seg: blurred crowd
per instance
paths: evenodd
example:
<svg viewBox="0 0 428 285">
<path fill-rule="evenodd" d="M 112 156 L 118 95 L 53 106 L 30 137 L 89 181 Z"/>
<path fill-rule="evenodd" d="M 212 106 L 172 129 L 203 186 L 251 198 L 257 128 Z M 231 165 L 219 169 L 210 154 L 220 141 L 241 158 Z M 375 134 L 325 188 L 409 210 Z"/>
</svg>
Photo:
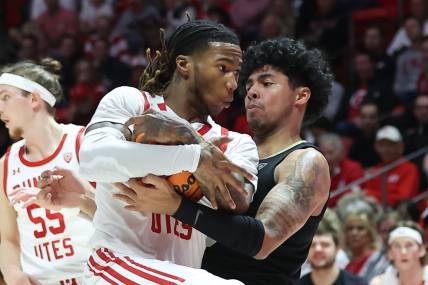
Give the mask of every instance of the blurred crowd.
<svg viewBox="0 0 428 285">
<path fill-rule="evenodd" d="M 0 32 L 0 65 L 23 60 L 35 60 L 48 56 L 59 60 L 62 65 L 61 78 L 65 96 L 57 106 L 57 119 L 64 123 L 87 124 L 101 98 L 110 90 L 121 85 L 138 86 L 139 77 L 148 62 L 148 58 L 162 48 L 160 29 L 164 30 L 166 38 L 178 26 L 191 18 L 205 18 L 220 22 L 236 31 L 240 37 L 243 50 L 253 42 L 285 35 L 302 40 L 309 46 L 318 47 L 327 55 L 336 77 L 331 98 L 322 118 L 313 124 L 305 127 L 304 138 L 317 144 L 328 160 L 332 182 L 329 206 L 337 217 L 335 225 L 343 223 L 344 237 L 331 239 L 338 246 L 336 260 L 339 267 L 368 280 L 385 271 L 390 264 L 388 232 L 403 220 L 417 223 L 422 231 L 428 228 L 428 213 L 425 193 L 428 185 L 428 158 L 426 154 L 428 143 L 428 1 L 424 0 L 233 0 L 7 0 L 2 2 Z M 248 133 L 242 99 L 237 95 L 234 104 L 216 119 L 230 129 Z M 11 142 L 3 125 L 0 125 L 0 155 L 4 153 Z M 313 262 L 308 262 L 309 269 Z"/>
</svg>

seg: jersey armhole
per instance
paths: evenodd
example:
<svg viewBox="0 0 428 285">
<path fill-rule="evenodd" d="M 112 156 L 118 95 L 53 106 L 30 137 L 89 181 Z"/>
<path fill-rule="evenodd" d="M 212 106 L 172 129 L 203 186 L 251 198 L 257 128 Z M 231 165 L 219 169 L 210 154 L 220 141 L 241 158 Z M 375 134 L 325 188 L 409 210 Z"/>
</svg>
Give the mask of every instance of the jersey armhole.
<svg viewBox="0 0 428 285">
<path fill-rule="evenodd" d="M 151 107 L 150 101 L 148 100 L 146 92 L 142 90 L 140 90 L 141 93 L 144 99 L 144 112 L 148 111 Z"/>
<path fill-rule="evenodd" d="M 229 130 L 223 127 L 221 127 L 221 137 L 227 137 L 229 132 Z M 228 145 L 228 142 L 226 143 L 221 144 L 220 149 L 223 153 L 225 153 L 227 149 Z"/>
<path fill-rule="evenodd" d="M 76 156 L 78 163 L 79 161 L 79 154 L 80 148 L 82 137 L 84 133 L 85 129 L 83 126 L 79 131 L 76 137 L 75 146 Z"/>
<path fill-rule="evenodd" d="M 8 162 L 10 154 L 11 148 L 12 147 L 9 147 L 6 152 L 4 159 L 3 170 L 3 182 L 2 180 L 3 186 L 3 190 L 5 194 L 6 198 L 8 196 L 7 193 L 7 182 L 8 166 Z"/>
</svg>

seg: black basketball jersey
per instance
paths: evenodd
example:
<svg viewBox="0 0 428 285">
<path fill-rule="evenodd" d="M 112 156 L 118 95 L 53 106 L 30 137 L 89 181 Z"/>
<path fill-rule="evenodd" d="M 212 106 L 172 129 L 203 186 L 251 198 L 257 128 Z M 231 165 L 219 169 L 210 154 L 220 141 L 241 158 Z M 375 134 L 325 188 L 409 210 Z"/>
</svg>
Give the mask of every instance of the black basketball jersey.
<svg viewBox="0 0 428 285">
<path fill-rule="evenodd" d="M 301 266 L 306 259 L 311 242 L 326 208 L 326 203 L 321 214 L 317 216 L 311 216 L 301 229 L 299 230 L 274 251 L 265 260 L 257 260 L 252 257 L 246 256 L 236 252 L 218 243 L 206 249 L 203 260 L 202 267 L 212 273 L 221 277 L 229 279 L 237 279 L 248 285 L 264 284 L 268 285 L 295 284 L 300 277 Z M 259 164 L 258 181 L 258 188 L 255 194 L 252 202 L 246 215 L 255 217 L 260 205 L 270 190 L 276 185 L 274 177 L 275 168 L 280 163 L 292 152 L 298 149 L 315 148 L 313 144 L 306 142 L 302 142 L 274 156 L 260 160 Z"/>
</svg>

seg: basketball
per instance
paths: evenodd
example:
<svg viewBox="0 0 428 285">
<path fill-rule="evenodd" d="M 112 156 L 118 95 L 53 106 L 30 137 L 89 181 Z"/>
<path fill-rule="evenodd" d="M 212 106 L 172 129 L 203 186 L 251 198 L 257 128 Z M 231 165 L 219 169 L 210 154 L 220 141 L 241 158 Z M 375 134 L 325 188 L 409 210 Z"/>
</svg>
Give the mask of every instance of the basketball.
<svg viewBox="0 0 428 285">
<path fill-rule="evenodd" d="M 168 181 L 173 185 L 175 191 L 181 195 L 190 199 L 194 201 L 198 201 L 204 196 L 200 189 L 198 182 L 192 173 L 187 171 L 183 171 L 183 172 L 172 175 L 168 177 Z M 144 133 L 141 133 L 135 136 L 135 141 L 141 143 L 151 143 L 149 142 L 144 142 Z"/>
</svg>

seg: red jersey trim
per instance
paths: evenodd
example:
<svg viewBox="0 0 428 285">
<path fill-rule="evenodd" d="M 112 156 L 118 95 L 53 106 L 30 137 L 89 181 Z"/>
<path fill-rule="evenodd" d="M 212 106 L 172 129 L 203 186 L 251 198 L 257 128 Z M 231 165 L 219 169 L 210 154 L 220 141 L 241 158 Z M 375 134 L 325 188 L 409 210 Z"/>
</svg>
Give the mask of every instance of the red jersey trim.
<svg viewBox="0 0 428 285">
<path fill-rule="evenodd" d="M 4 161 L 3 170 L 3 189 L 6 196 L 7 198 L 7 188 L 6 190 L 7 185 L 8 169 L 8 162 L 10 154 L 11 147 L 9 147 L 6 152 Z"/>
<path fill-rule="evenodd" d="M 68 134 L 64 134 L 60 142 L 60 143 L 54 153 L 48 157 L 42 160 L 33 162 L 31 161 L 26 160 L 24 156 L 25 152 L 25 147 L 23 146 L 20 148 L 19 153 L 19 158 L 22 163 L 26 166 L 31 167 L 37 167 L 46 164 L 51 161 L 58 155 L 62 148 L 66 139 L 67 135 Z"/>
<path fill-rule="evenodd" d="M 164 103 L 158 103 L 158 108 L 162 111 L 166 111 L 167 109 L 166 108 L 166 104 Z"/>
<path fill-rule="evenodd" d="M 77 160 L 79 163 L 79 154 L 81 142 L 82 136 L 84 132 L 85 128 L 82 127 L 79 131 L 76 137 L 76 141 L 75 145 L 76 155 Z"/>
<path fill-rule="evenodd" d="M 229 130 L 223 127 L 221 127 L 221 136 L 223 137 L 227 137 L 228 135 Z M 223 153 L 227 150 L 228 144 L 228 142 L 226 143 L 221 144 L 220 148 Z"/>
<path fill-rule="evenodd" d="M 150 103 L 145 92 L 143 91 L 141 91 L 142 96 L 143 95 L 145 103 L 144 104 L 144 112 L 145 112 L 150 109 Z"/>
<path fill-rule="evenodd" d="M 208 124 L 204 124 L 200 130 L 198 130 L 198 133 L 202 136 L 206 134 L 212 127 L 212 126 Z"/>
</svg>

